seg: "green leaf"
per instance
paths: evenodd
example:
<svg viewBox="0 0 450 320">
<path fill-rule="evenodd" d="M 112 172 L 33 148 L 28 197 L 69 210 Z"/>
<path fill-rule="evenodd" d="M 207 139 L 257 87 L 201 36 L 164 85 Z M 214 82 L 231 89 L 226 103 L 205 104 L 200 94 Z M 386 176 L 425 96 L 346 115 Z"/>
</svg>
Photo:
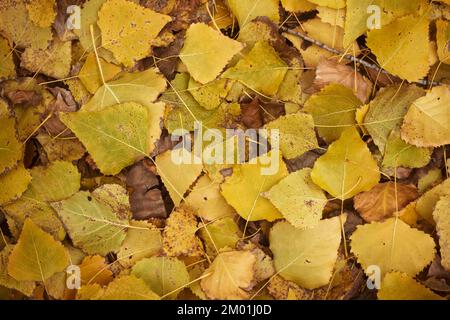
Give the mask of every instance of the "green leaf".
<svg viewBox="0 0 450 320">
<path fill-rule="evenodd" d="M 26 219 L 21 234 L 17 243 L 9 256 L 8 269 L 8 273 L 15 279 L 21 281 L 44 281 L 54 274 L 63 270 L 69 263 L 69 255 L 65 247 L 51 236 L 43 231 L 29 219 Z"/>
<path fill-rule="evenodd" d="M 189 283 L 190 279 L 185 264 L 176 258 L 166 257 L 152 257 L 143 259 L 136 264 L 132 269 L 132 275 L 144 280 L 149 288 L 163 298 L 175 299 L 180 291 Z"/>
<path fill-rule="evenodd" d="M 355 128 L 348 128 L 343 133 L 341 137 L 330 145 L 327 152 L 317 160 L 311 173 L 311 177 L 315 184 L 316 184 L 333 196 L 342 200 L 348 199 L 363 191 L 368 191 L 380 181 L 380 173 L 377 163 L 373 158 L 367 146 L 361 138 Z"/>
<path fill-rule="evenodd" d="M 391 168 L 401 167 L 414 168 L 420 168 L 426 166 L 430 162 L 431 158 L 432 150 L 425 148 L 420 148 L 413 145 L 407 143 L 402 140 L 400 136 L 400 132 L 396 131 L 392 131 L 388 138 L 386 145 L 385 152 L 383 160 L 383 166 Z"/>
<path fill-rule="evenodd" d="M 117 252 L 125 238 L 127 229 L 129 228 L 128 221 L 119 219 L 117 212 L 113 212 L 111 208 L 97 200 L 93 195 L 85 191 L 80 191 L 68 199 L 50 204 L 56 211 L 66 227 L 67 231 L 75 246 L 79 247 L 88 254 L 99 254 L 104 256 L 110 252 Z"/>
</svg>

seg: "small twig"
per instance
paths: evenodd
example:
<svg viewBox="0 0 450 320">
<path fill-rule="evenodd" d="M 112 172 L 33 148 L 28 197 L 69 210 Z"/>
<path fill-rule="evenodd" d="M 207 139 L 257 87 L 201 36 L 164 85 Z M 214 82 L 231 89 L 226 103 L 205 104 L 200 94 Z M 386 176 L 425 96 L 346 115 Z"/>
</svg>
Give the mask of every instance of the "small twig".
<svg viewBox="0 0 450 320">
<path fill-rule="evenodd" d="M 304 34 L 284 27 L 279 28 L 284 32 L 302 38 L 302 39 L 311 43 L 334 54 L 342 56 L 350 61 L 358 63 L 366 67 L 374 70 L 380 73 L 392 76 L 395 76 L 390 73 L 384 69 L 375 64 L 369 62 L 365 60 L 354 56 L 350 54 L 345 54 L 334 48 L 332 48 L 323 43 Z M 440 86 L 444 84 L 438 82 L 434 82 L 424 79 L 413 83 L 415 83 L 424 86 Z"/>
</svg>

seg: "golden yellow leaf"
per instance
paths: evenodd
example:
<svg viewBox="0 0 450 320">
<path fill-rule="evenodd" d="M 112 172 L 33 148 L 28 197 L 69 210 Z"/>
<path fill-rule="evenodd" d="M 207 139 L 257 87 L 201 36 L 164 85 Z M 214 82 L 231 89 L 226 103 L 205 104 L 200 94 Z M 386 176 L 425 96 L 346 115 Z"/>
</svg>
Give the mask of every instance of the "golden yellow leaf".
<svg viewBox="0 0 450 320">
<path fill-rule="evenodd" d="M 316 5 L 306 0 L 281 0 L 282 5 L 287 11 L 296 13 L 300 12 L 304 12 L 311 11 L 316 9 Z"/>
<path fill-rule="evenodd" d="M 442 297 L 432 292 L 431 290 L 419 283 L 410 276 L 404 273 L 398 272 L 391 272 L 386 274 L 381 283 L 381 287 L 377 294 L 379 300 L 445 300 Z"/>
<path fill-rule="evenodd" d="M 237 41 L 229 38 L 205 24 L 201 23 L 196 23 L 191 25 L 187 31 L 183 47 L 180 53 L 180 58 L 193 78 L 202 84 L 215 80 L 235 54 L 242 50 L 243 45 Z"/>
<path fill-rule="evenodd" d="M 380 181 L 380 172 L 377 164 L 364 141 L 360 138 L 359 134 L 355 128 L 348 128 L 343 132 L 341 137 L 330 145 L 327 152 L 315 162 L 311 175 L 313 182 L 332 195 L 332 196 L 343 200 L 348 199 L 363 191 L 368 191 Z"/>
<path fill-rule="evenodd" d="M 0 79 L 3 78 L 11 78 L 16 76 L 15 65 L 13 59 L 13 53 L 10 47 L 8 40 L 0 36 L 0 59 L 1 63 L 0 68 Z"/>
<path fill-rule="evenodd" d="M 26 0 L 26 6 L 30 19 L 36 26 L 44 28 L 46 27 L 50 27 L 53 23 L 56 17 L 56 13 L 55 8 L 56 8 L 56 4 L 55 0 Z"/>
<path fill-rule="evenodd" d="M 436 23 L 437 32 L 436 36 L 438 51 L 438 55 L 439 59 L 442 63 L 449 64 L 450 64 L 450 54 L 448 49 L 448 45 L 450 40 L 450 23 L 446 20 L 439 19 Z"/>
<path fill-rule="evenodd" d="M 366 272 L 369 266 L 374 265 L 379 267 L 383 275 L 389 272 L 394 271 L 404 272 L 411 276 L 414 276 L 421 271 L 433 260 L 435 253 L 435 244 L 433 239 L 427 234 L 409 226 L 401 220 L 394 218 L 390 218 L 383 222 L 375 222 L 368 224 L 358 226 L 356 230 L 350 238 L 351 242 L 351 250 Z"/>
<path fill-rule="evenodd" d="M 450 217 L 449 213 L 450 203 L 450 195 L 446 195 L 441 197 L 437 203 L 433 212 L 433 217 L 436 222 L 436 227 L 439 238 L 440 251 L 441 255 L 441 264 L 446 270 L 450 270 Z"/>
<path fill-rule="evenodd" d="M 260 0 L 256 1 L 248 0 L 227 0 L 228 5 L 231 11 L 238 21 L 240 28 L 243 28 L 246 24 L 251 22 L 254 19 L 260 16 L 265 16 L 269 18 L 276 23 L 280 22 L 279 9 L 279 0 Z"/>
<path fill-rule="evenodd" d="M 21 234 L 17 243 L 9 256 L 8 265 L 8 273 L 15 279 L 21 281 L 44 281 L 54 274 L 63 270 L 69 263 L 69 256 L 65 247 L 51 236 L 43 231 L 29 219 L 26 219 Z"/>
<path fill-rule="evenodd" d="M 132 275 L 124 275 L 117 278 L 109 284 L 107 288 L 103 291 L 93 290 L 101 294 L 95 295 L 91 298 L 103 300 L 159 300 L 159 296 L 151 290 L 149 288 L 143 280 L 136 277 Z"/>
<path fill-rule="evenodd" d="M 1 98 L 0 101 L 0 126 L 3 130 L 0 130 L 0 174 L 10 170 L 15 167 L 22 156 L 23 150 L 22 144 L 18 141 L 17 137 L 17 133 L 15 125 L 16 122 L 14 117 L 10 113 L 8 106 Z"/>
<path fill-rule="evenodd" d="M 0 206 L 3 206 L 12 201 L 18 199 L 27 188 L 31 180 L 31 176 L 27 169 L 24 168 L 23 164 L 19 164 L 17 167 L 6 173 L 0 175 Z"/>
<path fill-rule="evenodd" d="M 128 67 L 132 67 L 136 61 L 150 55 L 152 44 L 163 27 L 172 20 L 170 16 L 164 15 L 126 0 L 107 0 L 98 12 L 98 19 L 97 23 L 101 31 L 102 41 L 102 46 L 112 52 L 118 61 Z"/>
<path fill-rule="evenodd" d="M 96 57 L 94 53 L 90 53 L 87 57 L 85 62 L 83 66 L 78 75 L 79 78 L 86 88 L 90 93 L 94 93 L 103 85 L 99 66 Z M 99 57 L 100 64 L 104 79 L 107 82 L 113 79 L 121 70 L 121 68 L 113 64 L 109 63 L 103 59 Z"/>
<path fill-rule="evenodd" d="M 0 253 L 0 285 L 9 288 L 17 290 L 21 292 L 27 296 L 31 296 L 36 286 L 34 281 L 19 281 L 15 279 L 8 274 L 7 268 L 8 262 L 8 258 L 10 254 L 13 249 L 13 246 L 7 245 Z"/>
<path fill-rule="evenodd" d="M 86 256 L 83 260 L 79 266 L 80 267 L 81 283 L 84 284 L 92 284 L 96 283 L 102 285 L 106 285 L 113 280 L 113 275 L 106 264 L 104 257 L 97 255 L 91 256 Z"/>
</svg>

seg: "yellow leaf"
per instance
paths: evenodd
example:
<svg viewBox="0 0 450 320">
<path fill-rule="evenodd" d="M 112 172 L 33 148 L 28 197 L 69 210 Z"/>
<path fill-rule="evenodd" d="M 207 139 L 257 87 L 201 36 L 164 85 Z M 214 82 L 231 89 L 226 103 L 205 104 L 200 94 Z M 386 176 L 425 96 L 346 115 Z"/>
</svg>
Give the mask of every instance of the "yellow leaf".
<svg viewBox="0 0 450 320">
<path fill-rule="evenodd" d="M 213 221 L 217 219 L 229 216 L 233 216 L 235 212 L 233 208 L 228 204 L 220 192 L 220 183 L 212 180 L 207 175 L 203 175 L 198 180 L 192 190 L 186 198 L 185 201 L 187 205 L 193 209 L 196 215 L 208 221 Z"/>
<path fill-rule="evenodd" d="M 450 217 L 449 213 L 450 203 L 450 195 L 446 195 L 441 197 L 437 203 L 433 212 L 433 217 L 436 222 L 436 227 L 439 238 L 440 249 L 441 257 L 441 264 L 446 270 L 450 270 Z"/>
<path fill-rule="evenodd" d="M 248 0 L 228 0 L 227 2 L 229 7 L 233 14 L 237 18 L 239 25 L 239 27 L 242 28 L 248 23 L 249 23 L 254 19 L 260 16 L 265 16 L 272 20 L 273 22 L 278 23 L 280 22 L 279 9 L 279 0 L 260 0 L 256 1 Z"/>
<path fill-rule="evenodd" d="M 272 228 L 270 234 L 270 248 L 273 253 L 276 271 L 285 279 L 290 280 L 307 289 L 314 289 L 328 284 L 331 278 L 334 266 L 338 256 L 338 251 L 341 241 L 341 223 L 345 223 L 345 217 L 335 217 L 330 219 L 322 220 L 312 229 L 301 230 L 297 229 L 287 222 L 278 222 Z"/>
<path fill-rule="evenodd" d="M 401 130 L 402 139 L 411 144 L 420 147 L 435 147 L 450 144 L 450 129 L 448 124 L 450 123 L 450 88 L 447 86 L 434 87 L 426 96 L 420 98 L 413 102 L 405 117 Z"/>
<path fill-rule="evenodd" d="M 162 181 L 167 189 L 171 198 L 177 207 L 183 199 L 184 194 L 195 181 L 202 171 L 203 169 L 202 164 L 190 163 L 183 163 L 179 164 L 175 163 L 173 159 L 177 157 L 176 151 L 169 150 L 157 156 L 155 161 L 158 173 L 161 177 Z M 190 155 L 189 159 L 194 159 Z"/>
<path fill-rule="evenodd" d="M 63 270 L 69 263 L 69 256 L 65 247 L 51 236 L 43 231 L 29 219 L 26 219 L 21 234 L 17 243 L 9 256 L 8 269 L 8 273 L 17 280 L 22 281 L 44 281 L 54 274 Z"/>
<path fill-rule="evenodd" d="M 318 8 L 317 6 L 318 13 L 318 17 L 325 23 L 326 23 L 330 24 L 334 26 L 338 26 L 342 28 L 344 28 L 346 15 L 345 10 L 341 8 L 339 9 L 333 9 L 328 7 L 320 6 Z"/>
<path fill-rule="evenodd" d="M 214 260 L 208 269 L 204 273 L 205 278 L 202 279 L 200 283 L 202 289 L 208 298 L 212 299 L 227 300 L 239 300 L 248 299 L 251 295 L 244 289 L 248 289 L 252 284 L 254 276 L 254 268 L 256 261 L 256 257 L 249 251 L 230 251 L 220 253 Z"/>
<path fill-rule="evenodd" d="M 215 80 L 235 54 L 241 51 L 244 46 L 240 43 L 225 36 L 221 33 L 202 23 L 196 23 L 191 25 L 187 31 L 183 47 L 180 53 L 180 58 L 193 78 L 202 84 Z"/>
<path fill-rule="evenodd" d="M 426 76 L 430 68 L 428 59 L 429 57 L 429 47 L 430 43 L 428 38 L 429 28 L 428 14 L 418 17 L 410 15 L 396 20 L 380 29 L 374 29 L 368 33 L 367 42 L 368 46 L 376 56 L 382 68 L 397 76 L 410 82 L 418 81 Z"/>
<path fill-rule="evenodd" d="M 380 173 L 376 162 L 373 158 L 367 146 L 361 138 L 355 128 L 350 128 L 345 130 L 340 138 L 329 146 L 328 151 L 315 162 L 311 175 L 312 180 L 319 186 L 333 196 L 343 200 L 348 199 L 363 191 L 368 191 L 380 181 Z"/>
<path fill-rule="evenodd" d="M 428 191 L 417 200 L 416 209 L 417 213 L 430 224 L 434 225 L 435 221 L 433 219 L 433 212 L 435 208 L 436 204 L 439 200 L 441 196 L 450 195 L 450 179 L 447 179 L 432 189 Z"/>
<path fill-rule="evenodd" d="M 383 279 L 381 283 L 381 287 L 377 294 L 379 300 L 445 300 L 442 297 L 432 292 L 431 290 L 417 282 L 410 276 L 404 273 L 396 272 L 389 272 Z"/>
<path fill-rule="evenodd" d="M 50 27 L 53 23 L 56 17 L 56 13 L 55 9 L 56 5 L 55 0 L 26 0 L 26 6 L 30 19 L 36 26 L 44 28 L 46 27 Z"/>
<path fill-rule="evenodd" d="M 391 218 L 383 222 L 375 222 L 368 224 L 358 226 L 356 230 L 351 237 L 351 250 L 365 271 L 369 266 L 374 265 L 379 267 L 383 275 L 389 272 L 394 271 L 404 272 L 411 276 L 414 276 L 425 268 L 433 259 L 435 255 L 435 244 L 433 239 L 427 234 L 409 226 L 401 220 L 395 218 Z"/>
<path fill-rule="evenodd" d="M 316 5 L 306 0 L 281 0 L 281 4 L 285 9 L 287 11 L 296 13 L 300 12 L 304 12 L 311 11 L 316 9 Z"/>
<path fill-rule="evenodd" d="M 18 141 L 16 129 L 15 124 L 16 123 L 15 118 L 11 115 L 9 111 L 8 106 L 4 101 L 0 99 L 0 126 L 3 130 L 0 130 L 0 174 L 10 170 L 15 167 L 22 156 L 23 148 L 22 144 Z"/>
<path fill-rule="evenodd" d="M 364 120 L 364 126 L 372 137 L 374 142 L 382 153 L 384 153 L 389 136 L 394 129 L 396 130 L 400 129 L 402 120 L 411 104 L 417 99 L 424 95 L 424 90 L 414 85 L 407 85 L 403 84 L 383 88 L 379 91 L 374 99 L 370 102 L 368 111 Z"/>
<path fill-rule="evenodd" d="M 122 266 L 126 267 L 130 267 L 143 258 L 147 258 L 162 252 L 162 239 L 160 231 L 155 226 L 148 222 L 144 221 L 138 221 L 132 220 L 130 223 L 130 227 L 120 249 L 117 254 L 117 259 Z"/>
<path fill-rule="evenodd" d="M 159 119 L 154 119 L 150 117 L 149 109 L 135 103 L 129 102 L 108 107 L 98 111 L 87 112 L 81 111 L 70 113 L 63 113 L 59 115 L 61 119 L 75 134 L 83 144 L 91 155 L 102 173 L 107 174 L 114 175 L 118 173 L 125 167 L 148 155 L 154 147 L 150 144 L 149 129 L 149 124 L 159 127 Z"/>
<path fill-rule="evenodd" d="M 81 159 L 86 152 L 84 147 L 78 139 L 55 139 L 48 135 L 43 133 L 39 133 L 36 137 L 42 147 L 45 151 L 47 158 L 50 162 L 61 161 L 70 161 L 68 162 Z"/>
<path fill-rule="evenodd" d="M 124 275 L 117 278 L 109 284 L 107 288 L 103 292 L 98 290 L 93 291 L 101 294 L 95 295 L 91 298 L 103 300 L 159 300 L 159 296 L 151 290 L 149 289 L 144 280 L 138 278 L 132 275 Z"/>
<path fill-rule="evenodd" d="M 197 82 L 192 78 L 189 80 L 188 90 L 190 93 L 199 104 L 203 107 L 208 110 L 216 109 L 227 96 L 232 86 L 233 82 L 232 80 L 220 78 L 204 85 Z"/>
<path fill-rule="evenodd" d="M 345 7 L 346 5 L 346 1 L 344 0 L 307 0 L 310 2 L 316 4 L 320 6 L 328 7 L 334 9 L 341 9 Z"/>
<path fill-rule="evenodd" d="M 96 57 L 94 53 L 90 53 L 87 57 L 85 62 L 83 66 L 78 75 L 79 78 L 89 92 L 94 93 L 103 85 L 102 80 Z M 121 70 L 121 68 L 113 64 L 107 62 L 103 59 L 99 57 L 100 64 L 104 79 L 107 82 L 114 78 Z"/>
<path fill-rule="evenodd" d="M 17 290 L 21 292 L 27 296 L 31 296 L 36 286 L 33 281 L 19 281 L 15 279 L 8 274 L 7 268 L 8 262 L 8 258 L 10 254 L 14 247 L 7 245 L 0 253 L 0 285 L 9 288 Z"/>
<path fill-rule="evenodd" d="M 178 208 L 172 212 L 166 221 L 166 225 L 163 232 L 163 248 L 166 255 L 174 257 L 178 256 L 193 257 L 198 257 L 203 255 L 203 247 L 200 239 L 196 236 L 197 228 L 197 220 L 195 215 L 190 210 L 181 208 Z"/>
<path fill-rule="evenodd" d="M 292 173 L 270 189 L 267 193 L 267 197 L 278 209 L 288 222 L 297 228 L 302 229 L 314 228 L 322 217 L 322 212 L 326 204 L 327 199 L 322 190 L 312 182 L 310 175 L 312 169 L 306 168 Z"/>
<path fill-rule="evenodd" d="M 450 39 L 450 24 L 447 20 L 443 20 L 441 19 L 436 22 L 437 33 L 436 37 L 438 50 L 438 55 L 439 59 L 442 63 L 449 64 L 450 64 L 450 56 L 448 48 L 449 43 Z"/>
<path fill-rule="evenodd" d="M 316 136 L 313 118 L 311 115 L 303 113 L 295 113 L 280 117 L 275 120 L 270 122 L 263 127 L 269 131 L 276 129 L 279 130 L 280 149 L 284 158 L 291 159 L 301 156 L 306 152 L 315 149 L 319 147 Z"/>
<path fill-rule="evenodd" d="M 261 195 L 288 175 L 287 169 L 280 155 L 275 151 L 271 151 L 267 156 L 278 163 L 277 171 L 273 174 L 269 175 L 262 175 L 262 169 L 268 166 L 263 165 L 259 159 L 256 159 L 257 163 L 246 163 L 233 166 L 233 172 L 232 176 L 226 178 L 225 182 L 221 185 L 222 193 L 226 200 L 237 212 L 241 216 L 248 221 L 253 221 L 264 220 L 273 221 L 283 217 L 277 209 L 269 200 Z"/>
<path fill-rule="evenodd" d="M 3 78 L 12 78 L 16 76 L 15 67 L 15 65 L 13 59 L 13 53 L 9 45 L 8 40 L 0 36 L 0 59 L 1 63 L 0 68 L 0 79 Z"/>
<path fill-rule="evenodd" d="M 27 188 L 31 180 L 31 176 L 29 172 L 24 168 L 23 164 L 19 164 L 16 168 L 4 174 L 0 175 L 0 206 L 3 206 L 12 201 L 18 199 Z"/>
<path fill-rule="evenodd" d="M 132 275 L 143 280 L 151 290 L 163 298 L 175 299 L 180 291 L 188 284 L 190 279 L 185 264 L 181 261 L 175 258 L 165 257 L 150 257 L 152 258 L 141 259 L 132 269 Z"/>
<path fill-rule="evenodd" d="M 266 42 L 262 41 L 258 41 L 254 46 L 250 52 L 245 56 L 233 67 L 224 72 L 223 77 L 239 81 L 252 90 L 269 96 L 272 96 L 276 94 L 286 74 L 288 67 L 284 61 L 280 58 L 273 47 Z"/>
<path fill-rule="evenodd" d="M 63 42 L 59 41 L 55 41 L 47 49 L 27 48 L 21 56 L 21 66 L 35 73 L 41 73 L 53 78 L 60 79 L 68 77 L 71 67 L 71 58 L 72 50 L 70 41 Z"/>
<path fill-rule="evenodd" d="M 84 284 L 92 284 L 97 283 L 101 285 L 105 285 L 113 280 L 113 276 L 112 272 L 108 268 L 105 262 L 105 258 L 98 255 L 93 256 L 86 256 L 83 260 L 79 266 L 80 267 L 81 283 Z"/>
<path fill-rule="evenodd" d="M 102 46 L 112 52 L 118 61 L 128 67 L 132 67 L 136 61 L 150 55 L 150 47 L 164 26 L 173 19 L 169 16 L 161 14 L 126 0 L 108 0 L 103 5 L 98 13 L 98 19 L 97 23 L 101 31 L 102 41 Z"/>
<path fill-rule="evenodd" d="M 242 233 L 240 230 L 238 225 L 232 217 L 225 217 L 216 220 L 212 222 L 200 225 L 200 236 L 204 241 L 208 256 L 211 257 L 217 255 L 219 250 L 226 248 L 235 248 L 237 242 L 242 239 Z"/>
<path fill-rule="evenodd" d="M 109 106 L 122 103 L 133 102 L 150 107 L 154 106 L 153 102 L 156 100 L 160 93 L 164 91 L 166 87 L 166 80 L 154 67 L 141 72 L 123 73 L 118 79 L 106 83 L 101 86 L 89 102 L 82 107 L 82 110 L 87 111 L 99 111 Z"/>
<path fill-rule="evenodd" d="M 354 95 L 352 90 L 340 84 L 330 84 L 324 88 L 318 93 L 310 97 L 305 104 L 304 110 L 312 115 L 314 119 L 314 123 L 318 130 L 319 135 L 325 139 L 329 143 L 338 139 L 347 128 L 353 126 L 356 122 L 356 118 L 355 116 L 357 108 L 363 103 Z"/>
<path fill-rule="evenodd" d="M 117 212 L 113 212 L 110 207 L 102 203 L 91 194 L 85 191 L 80 191 L 68 199 L 57 202 L 51 204 L 56 211 L 63 222 L 74 245 L 80 248 L 88 254 L 99 254 L 104 256 L 110 252 L 117 252 L 125 238 L 126 232 L 129 226 L 128 221 L 120 218 Z"/>
</svg>

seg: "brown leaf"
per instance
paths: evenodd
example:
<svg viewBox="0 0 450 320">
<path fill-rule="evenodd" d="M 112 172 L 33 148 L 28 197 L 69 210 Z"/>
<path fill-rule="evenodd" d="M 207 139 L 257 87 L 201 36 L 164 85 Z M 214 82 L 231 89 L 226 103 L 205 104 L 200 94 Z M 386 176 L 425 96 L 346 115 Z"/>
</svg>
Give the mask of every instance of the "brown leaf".
<svg viewBox="0 0 450 320">
<path fill-rule="evenodd" d="M 27 107 L 31 107 L 36 106 L 40 104 L 42 100 L 42 95 L 37 92 L 33 90 L 15 90 L 13 91 L 7 92 L 6 96 L 10 100 L 12 104 Z"/>
<path fill-rule="evenodd" d="M 153 53 L 154 57 L 147 59 L 151 64 L 151 66 L 156 66 L 161 72 L 168 80 L 173 80 L 175 76 L 176 69 L 179 61 L 178 56 L 184 43 L 185 32 L 184 31 L 177 34 L 175 39 L 169 46 L 163 47 L 157 47 L 153 48 Z"/>
<path fill-rule="evenodd" d="M 403 208 L 409 203 L 417 199 L 419 195 L 415 185 L 407 185 L 391 182 L 386 183 L 381 183 L 377 185 L 369 191 L 358 194 L 354 199 L 354 206 L 361 216 L 366 222 L 379 221 L 383 220 L 392 216 L 394 213 Z"/>
<path fill-rule="evenodd" d="M 353 68 L 349 66 L 340 64 L 333 60 L 329 60 L 323 59 L 318 65 L 316 71 L 316 77 L 312 88 L 316 93 L 329 84 L 334 83 L 339 83 L 355 91 L 355 85 L 356 87 L 356 95 L 362 102 L 367 103 L 371 94 L 373 86 L 370 80 L 365 77 Z"/>
<path fill-rule="evenodd" d="M 159 181 L 154 172 L 154 167 L 145 160 L 139 162 L 133 166 L 127 174 L 126 181 L 127 187 L 131 193 L 129 198 L 134 220 L 145 220 L 149 218 L 167 218 L 167 213 L 161 192 L 157 187 L 159 186 Z"/>
<path fill-rule="evenodd" d="M 247 103 L 241 104 L 241 108 L 242 120 L 243 124 L 248 128 L 252 128 L 253 129 L 262 127 L 264 123 L 262 114 L 261 110 L 259 106 L 259 102 L 258 98 L 256 98 L 249 103 Z"/>
<path fill-rule="evenodd" d="M 59 112 L 75 112 L 77 109 L 77 105 L 73 98 L 71 92 L 67 90 L 62 88 L 57 87 L 55 88 L 48 88 L 56 98 L 56 100 L 48 105 L 47 109 L 41 116 L 42 121 L 51 114 L 51 117 L 45 122 L 43 126 L 49 134 L 53 136 L 66 137 L 72 136 L 72 132 L 60 121 L 59 116 Z"/>
</svg>

